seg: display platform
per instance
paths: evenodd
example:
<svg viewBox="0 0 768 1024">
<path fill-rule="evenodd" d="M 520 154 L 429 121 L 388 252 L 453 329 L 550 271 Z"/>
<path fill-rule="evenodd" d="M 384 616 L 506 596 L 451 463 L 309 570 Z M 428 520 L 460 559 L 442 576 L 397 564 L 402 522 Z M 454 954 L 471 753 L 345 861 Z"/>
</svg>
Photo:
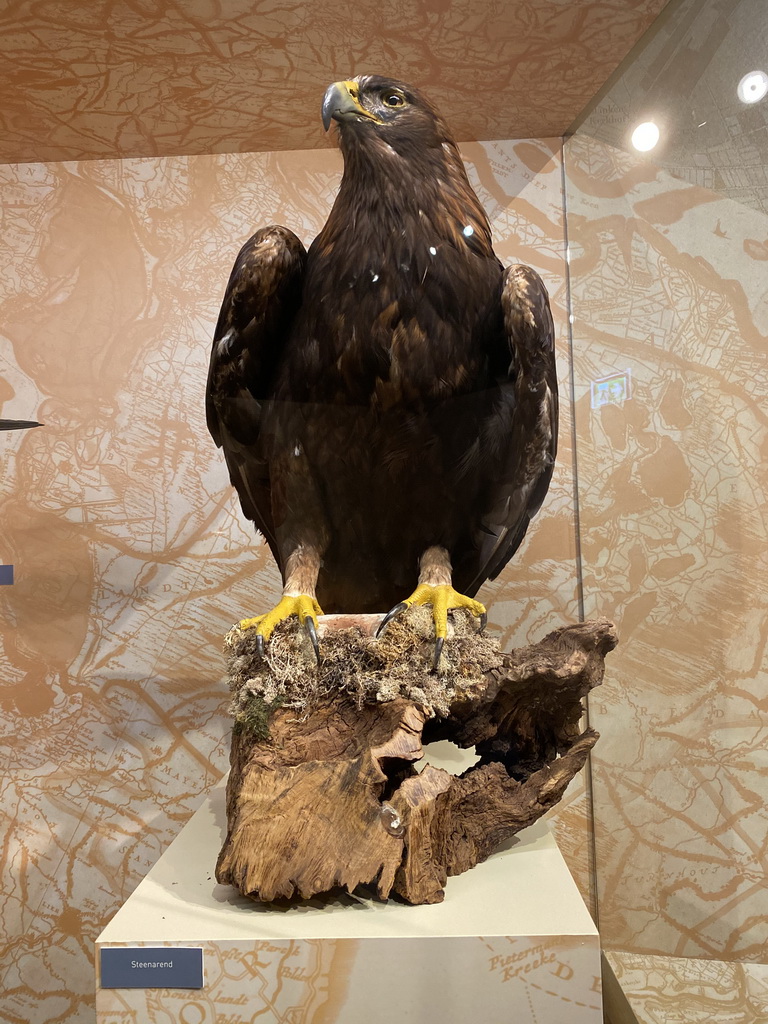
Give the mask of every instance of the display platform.
<svg viewBox="0 0 768 1024">
<path fill-rule="evenodd" d="M 215 789 L 99 937 L 96 944 L 97 1024 L 165 1022 L 188 1024 L 395 1024 L 437 1021 L 448 1024 L 602 1024 L 599 936 L 555 843 L 543 821 L 521 833 L 474 870 L 448 880 L 443 904 L 418 906 L 344 894 L 292 904 L 260 905 L 215 882 L 213 868 L 226 831 L 224 784 Z M 202 988 L 101 988 L 100 952 L 104 947 L 195 947 L 203 949 L 204 981 Z M 444 743 L 428 747 L 428 761 L 453 772 L 462 770 L 456 749 L 435 753 Z"/>
</svg>

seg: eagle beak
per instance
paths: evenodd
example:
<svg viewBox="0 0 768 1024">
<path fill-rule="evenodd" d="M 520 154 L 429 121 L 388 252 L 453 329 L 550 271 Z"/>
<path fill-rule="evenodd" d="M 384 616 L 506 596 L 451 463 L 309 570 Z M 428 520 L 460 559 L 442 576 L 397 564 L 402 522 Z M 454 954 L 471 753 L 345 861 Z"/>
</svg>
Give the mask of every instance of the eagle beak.
<svg viewBox="0 0 768 1024">
<path fill-rule="evenodd" d="M 363 117 L 377 123 L 381 123 L 376 117 L 362 106 L 359 96 L 359 84 L 352 80 L 335 83 L 328 88 L 324 96 L 322 107 L 322 119 L 324 130 L 329 131 L 331 120 L 343 121 L 348 119 Z"/>
</svg>

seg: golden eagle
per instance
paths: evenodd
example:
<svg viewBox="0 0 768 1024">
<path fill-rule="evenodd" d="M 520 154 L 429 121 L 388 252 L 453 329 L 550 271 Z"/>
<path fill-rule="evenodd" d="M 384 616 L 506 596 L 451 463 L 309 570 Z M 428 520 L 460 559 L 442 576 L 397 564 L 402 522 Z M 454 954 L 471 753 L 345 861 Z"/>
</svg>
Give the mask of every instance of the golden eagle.
<svg viewBox="0 0 768 1024">
<path fill-rule="evenodd" d="M 326 612 L 398 611 L 414 603 L 433 605 L 438 663 L 449 609 L 464 606 L 484 621 L 485 608 L 472 598 L 484 581 L 497 575 L 518 547 L 549 486 L 556 448 L 558 408 L 553 329 L 546 289 L 535 271 L 521 265 L 504 269 L 492 250 L 490 223 L 469 181 L 458 149 L 442 117 L 419 91 L 401 82 L 375 75 L 332 84 L 321 105 L 324 125 L 337 121 L 345 171 L 330 216 L 308 252 L 293 232 L 277 225 L 258 230 L 242 247 L 229 280 L 214 337 L 207 388 L 207 423 L 223 452 L 244 513 L 265 537 L 284 578 L 283 598 L 273 611 L 241 624 L 256 627 L 260 650 L 278 622 L 295 613 L 308 630 L 317 651 L 316 615 Z"/>
</svg>

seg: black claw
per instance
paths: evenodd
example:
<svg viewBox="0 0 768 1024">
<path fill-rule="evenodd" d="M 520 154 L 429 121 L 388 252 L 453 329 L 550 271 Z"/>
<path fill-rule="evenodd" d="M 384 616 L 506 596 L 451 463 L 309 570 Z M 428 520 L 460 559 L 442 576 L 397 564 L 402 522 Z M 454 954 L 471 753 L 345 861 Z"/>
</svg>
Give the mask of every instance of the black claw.
<svg viewBox="0 0 768 1024">
<path fill-rule="evenodd" d="M 432 671 L 434 674 L 438 671 L 441 655 L 444 643 L 444 637 L 437 637 L 436 640 L 434 657 Z"/>
<path fill-rule="evenodd" d="M 487 624 L 488 618 L 487 613 L 483 612 L 480 617 L 480 623 L 479 627 L 478 632 L 481 633 L 485 630 Z"/>
<path fill-rule="evenodd" d="M 405 602 L 401 602 L 396 605 L 385 615 L 376 631 L 376 637 L 378 638 L 391 620 L 397 615 L 403 612 L 408 606 Z"/>
<path fill-rule="evenodd" d="M 304 621 L 303 625 L 312 643 L 317 661 L 319 662 L 320 656 L 317 633 L 314 621 L 311 617 L 307 617 Z"/>
<path fill-rule="evenodd" d="M 259 657 L 263 659 L 265 651 L 265 643 L 263 634 L 258 633 L 255 638 L 256 646 L 256 650 Z"/>
</svg>

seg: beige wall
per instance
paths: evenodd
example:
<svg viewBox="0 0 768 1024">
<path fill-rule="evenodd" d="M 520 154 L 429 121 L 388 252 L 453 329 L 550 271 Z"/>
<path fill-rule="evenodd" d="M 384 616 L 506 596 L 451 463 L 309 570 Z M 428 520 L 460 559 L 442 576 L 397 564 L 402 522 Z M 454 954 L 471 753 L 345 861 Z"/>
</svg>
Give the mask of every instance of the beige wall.
<svg viewBox="0 0 768 1024">
<path fill-rule="evenodd" d="M 22 165 L 0 167 L 4 203 L 0 266 L 0 398 L 3 416 L 39 417 L 44 429 L 0 436 L 0 559 L 16 564 L 17 583 L 0 589 L 4 758 L 0 781 L 2 816 L 2 1017 L 15 1023 L 92 1020 L 92 941 L 226 767 L 229 726 L 220 639 L 234 619 L 261 611 L 277 594 L 278 578 L 269 556 L 240 514 L 221 460 L 204 427 L 203 398 L 210 332 L 234 254 L 252 229 L 269 222 L 283 222 L 309 242 L 326 216 L 341 170 L 335 151 Z M 566 324 L 559 141 L 530 140 L 465 147 L 474 180 L 492 218 L 500 256 L 533 264 L 548 280 L 562 342 Z M 484 594 L 506 645 L 534 640 L 577 614 L 567 349 L 562 345 L 560 367 L 565 394 L 560 460 L 550 496 L 519 557 Z M 556 816 L 558 835 L 584 890 L 588 894 L 587 800 L 584 779 L 575 782 Z"/>
<path fill-rule="evenodd" d="M 765 663 L 768 614 L 768 416 L 766 405 L 768 330 L 768 217 L 711 191 L 677 180 L 647 161 L 580 134 L 566 145 L 573 304 L 579 496 L 586 614 L 612 617 L 622 640 L 610 663 L 610 679 L 590 702 L 593 721 L 603 735 L 594 760 L 594 800 L 601 935 L 606 948 L 673 956 L 767 962 L 768 921 L 766 771 L 768 676 Z M 624 404 L 590 409 L 590 381 L 630 369 L 633 397 Z"/>
</svg>

